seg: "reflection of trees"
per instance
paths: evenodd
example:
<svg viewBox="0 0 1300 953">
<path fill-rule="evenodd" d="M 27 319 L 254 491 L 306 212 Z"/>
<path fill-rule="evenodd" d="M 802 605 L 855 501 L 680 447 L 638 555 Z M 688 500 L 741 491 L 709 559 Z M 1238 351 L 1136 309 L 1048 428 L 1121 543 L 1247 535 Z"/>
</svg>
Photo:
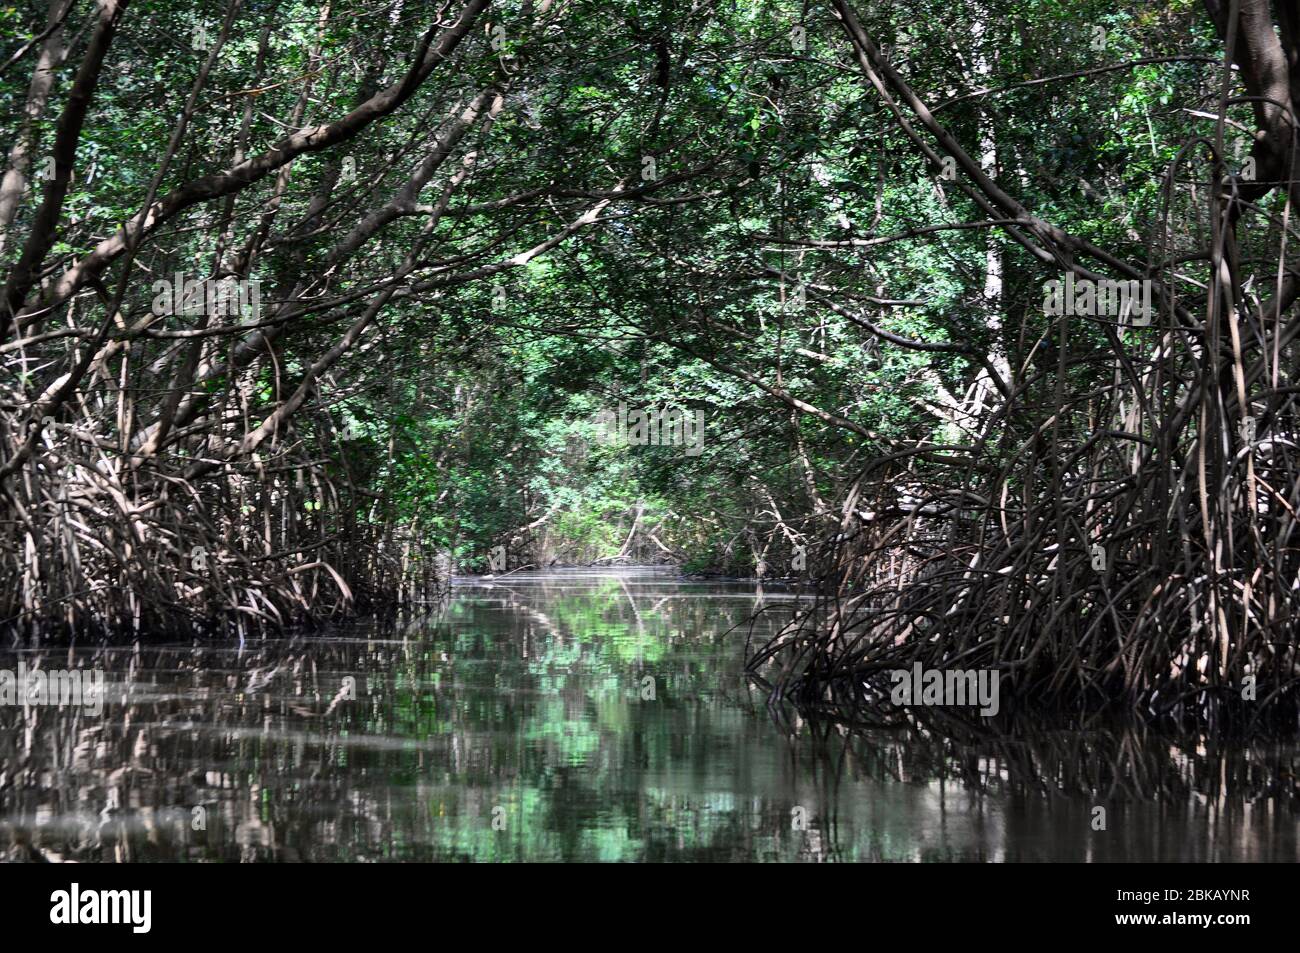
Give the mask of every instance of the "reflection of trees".
<svg viewBox="0 0 1300 953">
<path fill-rule="evenodd" d="M 935 860 L 1000 858 L 1049 849 L 1060 858 L 1296 859 L 1294 752 L 1211 737 L 1174 740 L 1132 726 L 1001 734 L 984 724 L 910 720 L 891 730 L 844 726 L 777 708 L 778 730 L 764 712 L 767 693 L 742 678 L 744 630 L 730 631 L 754 609 L 751 598 L 644 584 L 553 587 L 521 580 L 463 596 L 442 616 L 403 630 L 392 626 L 336 630 L 314 639 L 235 646 L 162 647 L 25 654 L 27 665 L 101 667 L 110 690 L 103 719 L 76 709 L 0 708 L 0 848 L 14 855 L 85 860 L 630 859 Z M 1091 833 L 1089 810 L 1100 803 L 1109 809 L 1109 831 Z M 644 702 L 637 691 L 642 673 L 656 678 L 657 699 Z M 348 676 L 357 679 L 356 701 L 337 700 Z M 192 829 L 194 807 L 206 808 L 207 831 Z M 804 830 L 791 821 L 795 806 L 807 811 Z M 493 830 L 493 808 L 502 808 L 505 828 Z M 0 668 L 16 668 L 17 658 L 0 655 Z"/>
<path fill-rule="evenodd" d="M 82 860 L 294 858 L 307 848 L 319 854 L 332 848 L 331 827 L 364 825 L 393 826 L 365 783 L 366 772 L 380 763 L 397 773 L 416 757 L 401 748 L 357 746 L 355 735 L 385 737 L 394 725 L 413 728 L 410 689 L 366 693 L 367 679 L 382 680 L 393 687 L 426 680 L 432 660 L 410 641 L 352 642 L 316 640 L 273 643 L 240 654 L 234 648 L 148 648 L 90 653 L 84 664 L 103 669 L 110 690 L 102 719 L 76 709 L 0 707 L 0 837 L 21 846 L 19 853 Z M 67 662 L 68 652 L 25 655 L 29 666 L 43 656 L 46 668 Z M 357 700 L 335 702 L 348 675 L 357 680 Z"/>
<path fill-rule="evenodd" d="M 721 657 L 736 655 L 719 635 L 718 612 L 665 592 L 649 598 L 614 584 L 575 593 L 547 589 L 458 604 L 435 622 L 404 632 L 393 628 L 341 630 L 317 639 L 258 644 L 241 653 L 234 646 L 156 647 L 77 653 L 81 664 L 104 669 L 110 690 L 103 719 L 72 710 L 0 708 L 0 844 L 18 856 L 76 860 L 457 858 L 490 859 L 640 854 L 639 766 L 669 760 L 690 726 L 684 707 L 715 697 Z M 642 672 L 657 678 L 658 699 L 650 710 L 635 692 Z M 66 651 L 26 654 L 27 664 L 68 665 Z M 357 700 L 336 702 L 346 676 L 356 678 Z M 505 809 L 506 830 L 491 829 L 493 807 Z M 608 823 L 585 830 L 597 802 Z M 206 830 L 193 830 L 195 807 L 206 809 Z"/>
<path fill-rule="evenodd" d="M 1297 752 L 1294 746 L 1211 734 L 1174 736 L 1131 722 L 1033 728 L 1018 724 L 1014 732 L 982 727 L 928 709 L 891 729 L 848 726 L 831 720 L 803 721 L 791 711 L 776 711 L 776 720 L 803 743 L 796 746 L 808 775 L 819 779 L 827 802 L 842 805 L 852 796 L 835 796 L 868 781 L 893 790 L 901 786 L 938 793 L 951 810 L 974 804 L 981 822 L 994 821 L 983 859 L 1044 859 L 1043 849 L 1076 859 L 1121 860 L 1158 857 L 1178 861 L 1231 859 L 1295 860 L 1297 856 L 1296 814 L 1300 807 L 1300 785 L 1296 784 Z M 835 817 L 825 818 L 831 855 L 840 856 L 845 845 L 837 843 Z M 1106 808 L 1106 831 L 1093 831 L 1091 824 L 1094 807 Z M 958 859 L 942 844 L 916 859 Z"/>
</svg>

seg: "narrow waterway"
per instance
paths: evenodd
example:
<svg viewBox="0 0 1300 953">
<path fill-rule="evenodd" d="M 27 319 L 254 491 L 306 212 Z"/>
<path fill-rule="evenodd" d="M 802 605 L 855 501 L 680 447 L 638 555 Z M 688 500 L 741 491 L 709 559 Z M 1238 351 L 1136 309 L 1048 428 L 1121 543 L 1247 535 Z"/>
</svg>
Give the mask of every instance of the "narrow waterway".
<svg viewBox="0 0 1300 953">
<path fill-rule="evenodd" d="M 12 859 L 104 861 L 667 860 L 1052 860 L 1295 861 L 1300 803 L 1296 746 L 1168 737 L 1136 727 L 984 737 L 959 743 L 920 730 L 857 733 L 773 715 L 743 670 L 748 619 L 765 600 L 751 585 L 684 580 L 666 569 L 525 574 L 458 584 L 444 613 L 404 626 L 349 626 L 311 637 L 253 643 L 0 651 L 0 668 L 103 670 L 107 689 L 103 708 L 0 705 L 0 851 Z"/>
</svg>

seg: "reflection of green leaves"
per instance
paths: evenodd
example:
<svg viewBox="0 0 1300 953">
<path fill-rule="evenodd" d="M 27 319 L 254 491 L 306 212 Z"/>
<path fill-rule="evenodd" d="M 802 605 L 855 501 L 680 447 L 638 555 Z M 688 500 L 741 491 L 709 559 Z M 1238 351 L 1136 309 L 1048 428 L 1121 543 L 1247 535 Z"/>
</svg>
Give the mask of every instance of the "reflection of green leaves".
<svg viewBox="0 0 1300 953">
<path fill-rule="evenodd" d="M 565 716 L 563 702 L 548 702 L 545 706 L 546 716 L 528 721 L 524 738 L 530 744 L 541 744 L 551 749 L 550 762 L 576 766 L 587 763 L 591 754 L 599 748 L 601 733 L 585 718 L 572 718 Z"/>
<path fill-rule="evenodd" d="M 616 581 L 607 581 L 598 588 L 580 591 L 559 598 L 553 608 L 553 617 L 557 624 L 576 635 L 584 645 L 594 649 L 598 658 L 625 669 L 635 662 L 654 664 L 664 656 L 667 628 L 661 619 L 641 617 L 629 622 L 624 620 L 629 607 L 625 591 Z"/>
<path fill-rule="evenodd" d="M 386 775 L 389 785 L 429 785 L 431 769 L 434 788 L 420 803 L 436 856 L 477 860 L 642 859 L 672 823 L 691 850 L 729 832 L 735 799 L 712 794 L 700 810 L 687 806 L 690 795 L 650 786 L 644 793 L 647 815 L 642 817 L 640 763 L 668 764 L 683 734 L 684 699 L 710 696 L 721 670 L 735 672 L 740 660 L 733 649 L 702 634 L 690 639 L 681 636 L 691 618 L 678 598 L 656 605 L 610 578 L 590 586 L 541 590 L 545 595 L 501 608 L 490 599 L 458 598 L 435 627 L 387 671 L 388 687 L 378 694 L 388 702 L 380 712 L 367 714 L 361 727 L 367 734 L 408 739 L 394 753 Z M 655 701 L 642 701 L 638 690 L 643 674 L 657 678 L 660 693 Z M 716 724 L 729 735 L 738 730 L 737 712 L 728 712 Z M 492 829 L 492 809 L 505 808 L 505 829 Z M 529 652 L 520 654 L 520 632 L 530 630 Z M 575 810 L 575 805 L 602 804 L 600 811 Z M 395 842 L 395 852 L 415 849 Z"/>
</svg>

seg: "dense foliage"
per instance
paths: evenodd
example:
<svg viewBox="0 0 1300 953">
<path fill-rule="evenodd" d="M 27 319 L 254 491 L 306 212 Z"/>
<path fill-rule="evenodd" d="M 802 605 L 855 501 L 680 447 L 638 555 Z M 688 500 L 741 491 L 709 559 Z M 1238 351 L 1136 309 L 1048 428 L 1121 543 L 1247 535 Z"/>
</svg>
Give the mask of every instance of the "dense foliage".
<svg viewBox="0 0 1300 953">
<path fill-rule="evenodd" d="M 0 616 L 18 630 L 256 629 L 434 598 L 449 571 L 507 571 L 565 563 L 673 561 L 690 569 L 797 578 L 818 597 L 754 663 L 805 703 L 860 704 L 875 672 L 919 657 L 1011 672 L 1022 695 L 1176 708 L 1206 689 L 1229 701 L 1254 677 L 1260 696 L 1285 697 L 1294 682 L 1296 469 L 1290 209 L 1300 27 L 1288 4 L 1178 0 L 1116 8 L 1089 0 L 845 2 L 384 2 L 48 0 L 0 12 L 0 111 L 10 151 L 1 195 Z M 1143 285 L 1152 312 L 1060 309 L 1044 306 L 1047 281 Z M 679 440 L 609 441 L 610 427 L 649 409 L 677 414 Z M 234 305 L 183 308 L 185 282 L 233 282 Z"/>
</svg>

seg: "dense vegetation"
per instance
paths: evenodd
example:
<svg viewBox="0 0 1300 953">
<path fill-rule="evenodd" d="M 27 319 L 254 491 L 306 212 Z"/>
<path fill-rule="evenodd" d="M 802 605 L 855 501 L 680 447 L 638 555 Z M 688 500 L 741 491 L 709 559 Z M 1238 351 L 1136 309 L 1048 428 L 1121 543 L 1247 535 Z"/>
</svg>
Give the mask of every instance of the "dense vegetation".
<svg viewBox="0 0 1300 953">
<path fill-rule="evenodd" d="M 815 596 L 752 662 L 781 695 L 856 710 L 876 696 L 878 673 L 915 661 L 1002 670 L 1019 698 L 1189 714 L 1295 705 L 1297 589 L 1296 281 L 1291 223 L 1300 23 L 1290 4 L 1012 0 L 877 2 L 384 2 L 48 0 L 0 12 L 0 109 L 9 149 L 0 200 L 0 618 L 11 631 L 89 635 L 261 630 L 435 599 L 449 572 L 629 561 L 795 580 Z M 609 420 L 653 408 L 676 414 L 679 442 L 611 443 Z M 1053 280 L 1087 297 L 1053 300 Z"/>
</svg>

